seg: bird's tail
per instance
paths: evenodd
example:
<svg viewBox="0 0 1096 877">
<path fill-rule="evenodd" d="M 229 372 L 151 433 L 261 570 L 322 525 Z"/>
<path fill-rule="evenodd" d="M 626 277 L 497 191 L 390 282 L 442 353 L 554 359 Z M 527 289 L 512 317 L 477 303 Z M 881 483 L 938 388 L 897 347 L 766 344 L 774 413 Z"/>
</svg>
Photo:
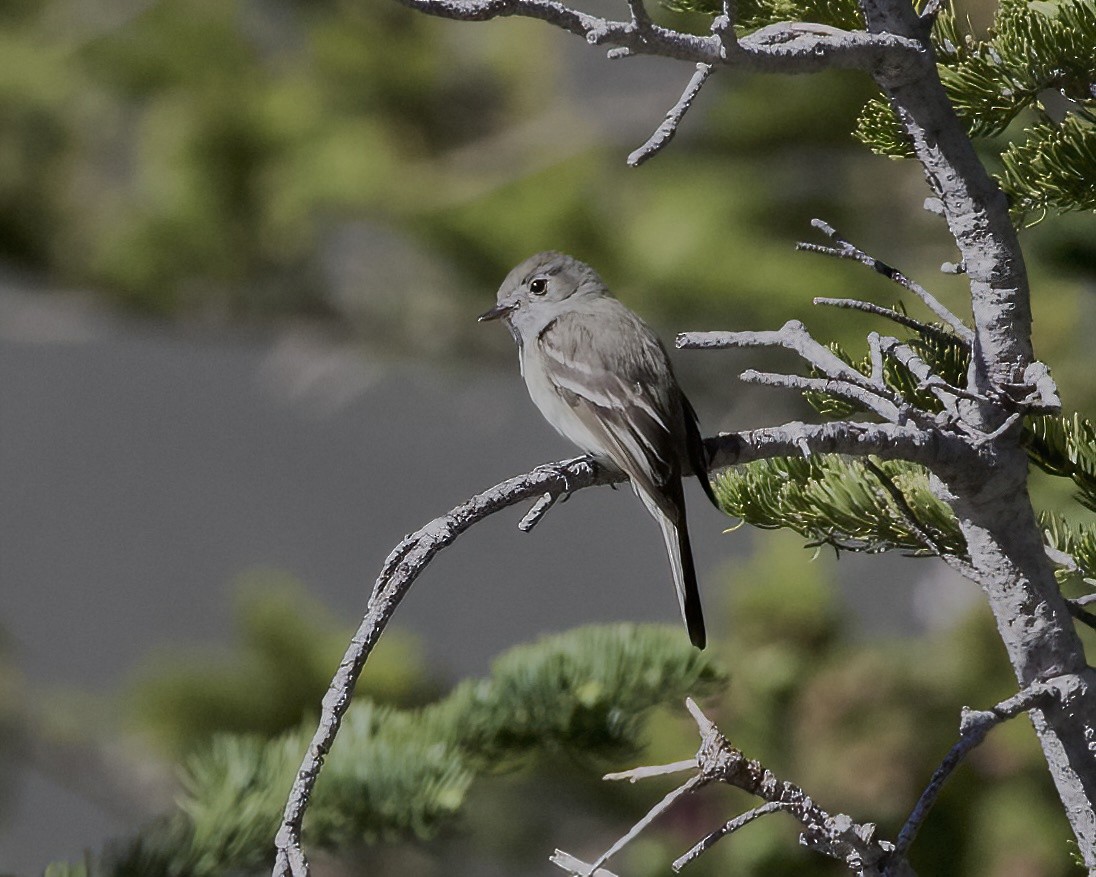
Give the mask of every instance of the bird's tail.
<svg viewBox="0 0 1096 877">
<path fill-rule="evenodd" d="M 698 649 L 704 649 L 706 642 L 706 636 L 699 591 L 685 517 L 682 512 L 679 522 L 675 523 L 661 511 L 655 514 L 661 528 L 671 567 L 682 616 L 692 644 Z"/>
</svg>

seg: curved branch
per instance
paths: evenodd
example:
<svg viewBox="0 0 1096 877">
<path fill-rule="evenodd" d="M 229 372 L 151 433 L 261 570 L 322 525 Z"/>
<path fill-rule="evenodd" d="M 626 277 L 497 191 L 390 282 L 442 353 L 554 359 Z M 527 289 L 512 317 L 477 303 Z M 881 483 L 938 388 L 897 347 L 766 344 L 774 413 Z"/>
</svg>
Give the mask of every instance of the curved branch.
<svg viewBox="0 0 1096 877">
<path fill-rule="evenodd" d="M 303 877 L 309 873 L 307 860 L 300 844 L 304 815 L 324 760 L 334 741 L 365 662 L 398 605 L 414 581 L 435 555 L 475 523 L 497 512 L 527 500 L 560 495 L 597 484 L 608 484 L 623 480 L 623 476 L 595 466 L 588 458 L 583 457 L 538 467 L 526 474 L 509 479 L 469 499 L 405 538 L 388 557 L 376 582 L 363 619 L 351 641 L 323 700 L 319 723 L 294 781 L 275 842 L 276 856 L 273 877 Z"/>
<path fill-rule="evenodd" d="M 528 531 L 560 496 L 591 486 L 621 482 L 625 477 L 596 466 L 587 456 L 540 466 L 526 474 L 506 480 L 465 501 L 402 540 L 388 556 L 375 583 L 364 618 L 349 645 L 322 702 L 320 721 L 291 788 L 276 841 L 275 877 L 303 877 L 310 872 L 301 844 L 302 821 L 323 763 L 333 743 L 365 662 L 403 597 L 434 556 L 474 524 L 499 511 L 529 500 L 536 501 L 518 526 Z M 710 470 L 770 457 L 817 453 L 875 454 L 886 459 L 900 458 L 924 463 L 947 458 L 952 449 L 942 436 L 905 425 L 839 423 L 813 425 L 799 423 L 706 439 Z"/>
</svg>

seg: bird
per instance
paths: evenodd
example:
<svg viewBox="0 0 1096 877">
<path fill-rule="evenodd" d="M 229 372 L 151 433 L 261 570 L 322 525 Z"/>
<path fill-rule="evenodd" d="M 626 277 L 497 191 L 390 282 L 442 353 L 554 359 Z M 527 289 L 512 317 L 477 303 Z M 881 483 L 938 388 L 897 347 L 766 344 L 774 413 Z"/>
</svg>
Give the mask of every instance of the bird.
<svg viewBox="0 0 1096 877">
<path fill-rule="evenodd" d="M 706 646 L 705 626 L 687 524 L 682 477 L 695 473 L 711 503 L 720 508 L 708 479 L 707 458 L 695 411 L 678 384 L 667 351 L 653 330 L 634 312 L 614 297 L 594 268 L 562 252 L 548 251 L 535 254 L 512 269 L 499 287 L 496 305 L 478 317 L 481 322 L 502 319 L 518 346 L 521 373 L 533 402 L 551 425 L 593 459 L 596 464 L 623 475 L 661 529 L 682 616 L 692 644 L 700 650 Z"/>
</svg>

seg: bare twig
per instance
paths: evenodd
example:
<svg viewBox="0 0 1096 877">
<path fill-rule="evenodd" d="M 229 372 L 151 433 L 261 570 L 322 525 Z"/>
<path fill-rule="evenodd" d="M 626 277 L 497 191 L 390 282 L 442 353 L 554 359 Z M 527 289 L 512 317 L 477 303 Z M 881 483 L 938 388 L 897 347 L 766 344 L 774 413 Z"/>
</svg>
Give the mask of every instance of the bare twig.
<svg viewBox="0 0 1096 877">
<path fill-rule="evenodd" d="M 881 382 L 872 383 L 869 378 L 837 356 L 832 349 L 814 339 L 799 320 L 790 320 L 777 331 L 691 332 L 678 334 L 675 345 L 684 349 L 715 349 L 740 347 L 779 346 L 797 353 L 801 358 L 826 377 L 851 383 L 895 401 L 893 392 Z"/>
<path fill-rule="evenodd" d="M 970 346 L 969 340 L 939 326 L 922 322 L 900 311 L 862 300 L 821 297 L 814 297 L 813 304 L 818 305 L 858 310 L 884 318 L 924 335 L 930 335 L 943 340 L 956 341 L 968 350 Z"/>
<path fill-rule="evenodd" d="M 804 392 L 812 392 L 832 395 L 843 398 L 878 414 L 885 419 L 896 423 L 907 419 L 913 413 L 909 406 L 897 404 L 888 397 L 893 394 L 856 382 L 827 378 L 810 378 L 796 375 L 762 372 L 750 369 L 740 374 L 740 379 L 744 382 L 795 389 Z"/>
<path fill-rule="evenodd" d="M 696 763 L 695 758 L 663 765 L 649 766 L 641 766 L 624 771 L 608 773 L 603 776 L 603 780 L 618 781 L 625 780 L 632 783 L 642 779 L 695 769 Z"/>
<path fill-rule="evenodd" d="M 721 839 L 757 819 L 766 815 L 783 810 L 787 810 L 788 806 L 780 802 L 769 802 L 752 809 L 727 822 L 722 826 L 709 834 L 687 852 L 672 863 L 672 867 L 675 872 L 679 871 L 686 865 L 704 853 Z"/>
<path fill-rule="evenodd" d="M 834 228 L 824 221 L 816 218 L 812 221 L 812 225 L 834 240 L 837 246 L 833 247 L 826 247 L 815 244 L 802 242 L 796 245 L 799 250 L 834 256 L 838 258 L 855 260 L 890 279 L 916 295 L 939 317 L 954 329 L 957 334 L 968 342 L 973 339 L 973 332 L 956 316 L 923 287 L 886 263 L 871 256 L 842 237 Z"/>
<path fill-rule="evenodd" d="M 1005 721 L 1034 708 L 1044 707 L 1062 696 L 1057 687 L 1046 683 L 1035 683 L 1017 694 L 999 703 L 989 710 L 977 711 L 964 708 L 960 725 L 960 737 L 937 768 L 900 832 L 889 861 L 894 862 L 902 860 L 932 808 L 950 775 L 972 749 L 977 747 L 992 728 Z M 889 863 L 884 875 L 892 873 Z"/>
<path fill-rule="evenodd" d="M 633 826 L 626 834 L 619 839 L 591 865 L 591 870 L 595 871 L 634 839 L 659 816 L 671 808 L 678 799 L 705 785 L 709 780 L 701 771 L 691 777 L 685 782 L 667 794 L 638 821 Z"/>
<path fill-rule="evenodd" d="M 637 29 L 642 31 L 651 29 L 652 21 L 643 1 L 644 0 L 627 0 L 627 4 L 632 17 L 632 22 Z"/>
<path fill-rule="evenodd" d="M 592 863 L 586 863 L 569 854 L 557 852 L 553 861 L 569 873 L 581 877 L 598 873 L 601 866 L 641 833 L 653 820 L 673 806 L 681 797 L 712 782 L 727 783 L 763 799 L 766 803 L 731 820 L 704 838 L 673 864 L 675 871 L 702 854 L 724 836 L 760 817 L 778 811 L 789 812 L 804 826 L 801 840 L 806 846 L 845 863 L 861 875 L 877 875 L 876 863 L 883 862 L 894 846 L 888 842 L 874 840 L 875 825 L 858 824 L 843 814 L 831 815 L 819 807 L 804 790 L 792 783 L 780 780 L 757 761 L 749 759 L 729 744 L 716 725 L 704 714 L 690 697 L 685 703 L 697 723 L 701 744 L 694 761 L 649 768 L 639 768 L 606 777 L 636 779 L 694 767 L 697 773 L 664 797 L 622 837 Z"/>
<path fill-rule="evenodd" d="M 559 498 L 559 494 L 547 492 L 538 499 L 518 524 L 518 529 L 526 533 L 531 531 L 540 521 L 555 503 Z"/>
<path fill-rule="evenodd" d="M 711 64 L 701 62 L 696 64 L 696 70 L 678 101 L 667 113 L 665 119 L 647 141 L 627 157 L 627 165 L 637 167 L 655 155 L 670 143 L 676 133 L 678 126 L 711 73 L 713 68 Z"/>
<path fill-rule="evenodd" d="M 557 849 L 549 859 L 551 863 L 556 865 L 568 873 L 574 875 L 581 875 L 581 877 L 618 877 L 614 873 L 604 868 L 598 868 L 596 872 L 592 872 L 592 865 L 583 861 L 570 853 Z"/>
<path fill-rule="evenodd" d="M 1096 629 L 1096 616 L 1086 610 L 1079 599 L 1067 600 L 1067 606 L 1072 617 L 1083 624 L 1093 629 Z"/>
<path fill-rule="evenodd" d="M 862 874 L 875 873 L 875 864 L 883 860 L 893 848 L 893 844 L 875 839 L 875 826 L 869 823 L 858 824 L 844 814 L 831 815 L 817 805 L 803 789 L 788 781 L 779 779 L 759 762 L 748 758 L 730 744 L 715 725 L 689 698 L 686 703 L 698 725 L 702 741 L 697 757 L 701 775 L 742 789 L 790 813 L 804 826 L 800 841 L 808 847 L 845 863 Z"/>
</svg>

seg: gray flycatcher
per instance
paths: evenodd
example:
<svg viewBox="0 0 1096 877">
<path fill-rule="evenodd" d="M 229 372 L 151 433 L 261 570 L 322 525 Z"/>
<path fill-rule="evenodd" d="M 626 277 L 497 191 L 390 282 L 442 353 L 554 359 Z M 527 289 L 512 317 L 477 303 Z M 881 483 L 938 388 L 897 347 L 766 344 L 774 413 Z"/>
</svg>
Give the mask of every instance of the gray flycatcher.
<svg viewBox="0 0 1096 877">
<path fill-rule="evenodd" d="M 691 642 L 699 649 L 705 648 L 706 636 L 686 520 L 682 475 L 695 473 L 711 501 L 719 508 L 707 478 L 706 456 L 695 412 L 679 387 L 667 353 L 657 336 L 638 316 L 612 296 L 597 273 L 586 264 L 559 252 L 544 252 L 530 257 L 512 270 L 499 288 L 496 306 L 479 316 L 480 321 L 502 318 L 517 343 L 521 372 L 532 400 L 551 425 L 601 465 L 622 472 L 662 530 L 682 614 Z"/>
</svg>

